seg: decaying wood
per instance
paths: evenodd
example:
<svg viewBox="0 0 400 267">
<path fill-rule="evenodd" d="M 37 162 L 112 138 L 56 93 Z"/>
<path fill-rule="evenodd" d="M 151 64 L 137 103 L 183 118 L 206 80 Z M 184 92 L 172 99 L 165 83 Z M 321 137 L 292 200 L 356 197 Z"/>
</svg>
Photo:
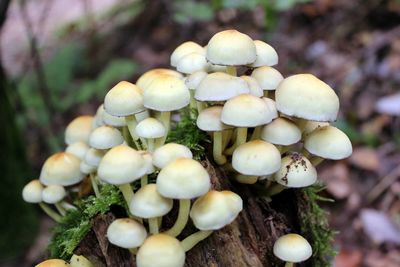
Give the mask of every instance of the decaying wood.
<svg viewBox="0 0 400 267">
<path fill-rule="evenodd" d="M 244 209 L 233 223 L 220 230 L 215 232 L 208 238 L 197 245 L 187 253 L 186 263 L 187 267 L 211 266 L 216 267 L 247 267 L 276 266 L 284 265 L 272 253 L 273 244 L 278 237 L 289 232 L 299 232 L 298 212 L 303 208 L 296 204 L 305 201 L 298 201 L 301 195 L 292 190 L 287 190 L 278 195 L 269 204 L 257 194 L 256 189 L 252 186 L 232 182 L 227 173 L 220 168 L 216 168 L 207 160 L 202 163 L 211 175 L 213 188 L 219 190 L 231 190 L 239 194 L 244 202 Z M 76 252 L 107 266 L 115 267 L 136 266 L 134 262 L 134 256 L 124 249 L 111 245 L 106 238 L 106 228 L 116 218 L 111 212 L 104 215 L 97 215 L 92 221 L 93 229 L 82 242 Z M 172 214 L 163 220 L 163 229 L 168 228 L 175 220 L 174 211 Z M 190 224 L 178 239 L 183 238 L 197 230 Z"/>
</svg>

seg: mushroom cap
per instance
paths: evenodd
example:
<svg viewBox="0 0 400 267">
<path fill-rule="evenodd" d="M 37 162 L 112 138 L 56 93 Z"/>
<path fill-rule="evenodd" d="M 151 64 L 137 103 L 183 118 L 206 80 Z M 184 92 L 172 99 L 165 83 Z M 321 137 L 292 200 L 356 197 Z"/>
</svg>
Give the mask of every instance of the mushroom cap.
<svg viewBox="0 0 400 267">
<path fill-rule="evenodd" d="M 313 121 L 308 120 L 305 125 L 303 130 L 303 134 L 307 135 L 314 131 L 315 130 L 322 127 L 328 126 L 331 125 L 327 122 L 323 122 Z"/>
<path fill-rule="evenodd" d="M 84 175 L 80 171 L 80 159 L 77 157 L 67 152 L 59 152 L 49 157 L 45 162 L 41 170 L 40 177 L 40 182 L 45 185 L 52 185 L 56 184 L 60 185 L 67 186 L 75 184 L 79 182 L 83 179 Z"/>
<path fill-rule="evenodd" d="M 192 207 L 190 212 L 190 216 L 193 221 L 194 225 L 201 230 L 216 230 L 220 229 L 229 224 L 236 218 L 239 213 L 243 208 L 243 202 L 240 196 L 230 191 L 218 191 L 212 190 L 205 195 L 197 199 L 194 203 Z"/>
<path fill-rule="evenodd" d="M 25 185 L 22 191 L 22 196 L 24 201 L 30 203 L 38 203 L 42 202 L 42 196 L 43 186 L 38 179 L 36 179 L 29 182 L 29 183 Z"/>
<path fill-rule="evenodd" d="M 221 121 L 226 124 L 238 127 L 254 127 L 262 125 L 271 122 L 275 114 L 271 112 L 266 102 L 259 98 L 250 94 L 242 94 L 227 101 L 224 106 L 222 110 L 221 117 Z"/>
<path fill-rule="evenodd" d="M 164 111 L 171 111 L 180 109 L 188 105 L 190 101 L 190 93 L 188 89 L 182 80 L 176 77 L 168 75 L 160 75 L 152 81 L 149 85 L 144 92 L 144 106 L 147 108 L 163 112 Z"/>
<path fill-rule="evenodd" d="M 105 122 L 103 120 L 103 113 L 105 112 L 103 103 L 97 108 L 96 113 L 92 121 L 92 130 L 96 128 L 105 124 Z"/>
<path fill-rule="evenodd" d="M 94 148 L 97 149 L 109 149 L 115 146 L 122 144 L 124 140 L 120 131 L 112 126 L 108 126 L 104 125 L 97 128 L 93 130 L 89 138 L 89 145 Z"/>
<path fill-rule="evenodd" d="M 43 189 L 42 194 L 42 198 L 43 202 L 51 204 L 54 204 L 62 200 L 66 195 L 66 191 L 64 187 L 59 185 L 50 185 Z"/>
<path fill-rule="evenodd" d="M 100 112 L 99 115 L 101 118 L 102 123 L 98 123 L 97 127 L 96 128 L 103 125 L 109 125 L 115 127 L 121 127 L 126 126 L 126 124 L 125 117 L 122 117 L 114 116 L 110 114 L 104 110 L 104 105 L 101 105 L 98 110 Z M 96 112 L 96 121 L 98 116 Z"/>
<path fill-rule="evenodd" d="M 304 261 L 311 257 L 312 253 L 312 248 L 306 239 L 299 235 L 291 233 L 280 237 L 275 243 L 273 248 L 273 252 L 275 256 L 284 261 L 291 262 L 295 263 Z"/>
<path fill-rule="evenodd" d="M 222 123 L 221 118 L 221 114 L 223 107 L 221 106 L 212 106 L 201 111 L 198 116 L 197 119 L 197 124 L 198 128 L 204 131 L 223 131 L 223 130 L 231 128 L 231 127 Z"/>
<path fill-rule="evenodd" d="M 315 155 L 323 158 L 336 160 L 343 159 L 349 157 L 352 153 L 352 145 L 347 135 L 337 128 L 332 126 L 327 126 L 316 129 L 308 135 L 307 135 L 304 141 L 304 146 L 306 150 Z"/>
<path fill-rule="evenodd" d="M 263 95 L 263 90 L 256 79 L 250 76 L 248 76 L 244 75 L 239 77 L 245 80 L 248 85 L 250 91 L 249 93 L 257 97 L 262 97 Z"/>
<path fill-rule="evenodd" d="M 65 133 L 65 143 L 69 145 L 73 143 L 81 141 L 87 143 L 92 129 L 93 117 L 91 116 L 79 116 L 71 121 L 66 128 Z"/>
<path fill-rule="evenodd" d="M 76 156 L 77 157 L 81 160 L 83 159 L 86 153 L 89 149 L 90 148 L 89 145 L 81 141 L 68 145 L 65 151 Z"/>
<path fill-rule="evenodd" d="M 153 153 L 153 164 L 158 168 L 163 168 L 168 164 L 178 158 L 193 158 L 192 152 L 191 152 L 189 148 L 183 145 L 175 143 L 168 143 L 156 149 Z"/>
<path fill-rule="evenodd" d="M 251 64 L 251 67 L 272 66 L 278 64 L 278 55 L 276 51 L 273 47 L 266 43 L 260 40 L 254 40 L 254 43 L 256 47 L 256 52 L 257 56 L 256 61 Z"/>
<path fill-rule="evenodd" d="M 155 170 L 153 163 L 153 157 L 151 153 L 147 151 L 143 150 L 139 151 L 138 151 L 142 156 L 145 162 L 146 170 L 146 174 L 151 174 L 156 171 Z"/>
<path fill-rule="evenodd" d="M 191 90 L 195 90 L 199 85 L 202 80 L 207 76 L 207 72 L 203 71 L 197 71 L 191 74 L 185 79 L 185 83 L 187 87 Z"/>
<path fill-rule="evenodd" d="M 246 81 L 240 78 L 241 77 L 232 76 L 226 73 L 220 72 L 216 72 L 207 75 L 200 83 L 195 92 L 195 99 L 199 101 L 225 101 L 231 98 L 244 93 L 249 93 L 250 91 L 249 87 Z"/>
<path fill-rule="evenodd" d="M 270 123 L 264 126 L 261 133 L 261 139 L 262 139 L 276 145 L 283 145 L 285 146 L 294 144 L 301 140 L 301 132 L 299 128 L 293 122 L 288 119 L 280 117 L 275 119 Z"/>
<path fill-rule="evenodd" d="M 107 151 L 108 150 L 103 150 L 92 148 L 90 148 L 85 155 L 84 160 L 83 160 L 86 164 L 96 167 L 100 166 L 99 165 L 101 160 L 104 156 Z"/>
<path fill-rule="evenodd" d="M 158 175 L 156 184 L 158 192 L 164 197 L 176 199 L 192 199 L 203 195 L 209 191 L 211 185 L 209 175 L 203 166 L 195 160 L 187 158 L 178 158 L 162 168 Z"/>
<path fill-rule="evenodd" d="M 180 60 L 187 55 L 192 53 L 196 53 L 202 55 L 204 58 L 205 54 L 205 50 L 203 47 L 196 43 L 192 41 L 187 41 L 178 46 L 172 53 L 170 59 L 170 65 L 174 67 L 178 66 Z"/>
<path fill-rule="evenodd" d="M 193 52 L 182 57 L 178 62 L 176 67 L 179 72 L 187 74 L 191 74 L 197 71 L 203 71 L 207 70 L 208 66 L 207 60 L 206 59 L 204 55 L 197 53 Z"/>
<path fill-rule="evenodd" d="M 162 137 L 166 135 L 166 130 L 164 126 L 161 122 L 154 118 L 149 117 L 139 122 L 136 127 L 136 132 L 139 137 L 146 138 L 158 138 Z"/>
<path fill-rule="evenodd" d="M 148 184 L 139 189 L 134 195 L 129 205 L 130 212 L 134 215 L 139 217 L 149 219 L 147 218 L 152 218 L 166 215 L 173 207 L 173 200 L 168 198 L 164 197 L 158 193 L 156 184 Z"/>
<path fill-rule="evenodd" d="M 143 97 L 142 90 L 136 85 L 126 81 L 121 81 L 110 90 L 106 95 L 104 101 L 104 107 L 105 111 L 111 115 L 116 116 L 126 116 L 130 115 L 135 114 L 144 110 L 143 101 Z"/>
<path fill-rule="evenodd" d="M 279 183 L 287 187 L 297 188 L 309 186 L 315 183 L 317 179 L 317 172 L 315 168 L 307 158 L 302 155 L 298 153 L 292 153 L 282 159 L 281 163 L 281 167 L 274 175 L 274 180 Z"/>
<path fill-rule="evenodd" d="M 260 140 L 254 140 L 243 144 L 239 146 L 234 150 L 232 158 L 232 165 L 235 170 L 242 174 L 259 176 L 268 175 L 273 173 L 279 170 L 281 165 L 281 156 L 279 150 L 273 145 L 267 142 Z"/>
<path fill-rule="evenodd" d="M 284 78 L 280 72 L 273 68 L 268 66 L 265 66 L 257 68 L 252 72 L 251 77 L 255 78 L 262 89 L 266 91 L 271 90 L 276 90 L 276 89 L 280 83 L 284 80 Z"/>
<path fill-rule="evenodd" d="M 82 255 L 78 255 L 74 254 L 73 255 L 70 260 L 70 263 L 71 267 L 95 267 L 89 260 Z"/>
<path fill-rule="evenodd" d="M 206 56 L 209 61 L 214 64 L 231 66 L 238 65 L 247 65 L 252 63 L 256 61 L 257 56 L 256 51 L 256 47 L 252 39 L 247 35 L 239 32 L 235 30 L 227 30 L 216 33 L 209 41 L 206 50 Z"/>
<path fill-rule="evenodd" d="M 144 91 L 145 91 L 150 83 L 156 78 L 161 75 L 168 75 L 176 77 L 180 79 L 183 77 L 182 74 L 176 71 L 170 69 L 160 68 L 155 68 L 157 69 L 152 69 L 146 72 L 140 76 L 136 83 L 136 85 Z"/>
<path fill-rule="evenodd" d="M 106 153 L 102 159 L 99 165 L 98 170 L 98 175 L 101 180 L 110 184 L 119 185 L 123 184 L 130 183 L 141 178 L 146 172 L 146 163 L 144 159 L 140 153 L 132 148 L 124 145 L 120 145 L 113 148 Z"/>
<path fill-rule="evenodd" d="M 112 222 L 109 226 L 107 230 L 107 237 L 110 243 L 123 248 L 129 249 L 138 247 L 142 245 L 147 236 L 147 232 L 144 226 L 138 222 L 132 219 L 128 218 L 120 218 L 122 219 L 117 219 Z"/>
<path fill-rule="evenodd" d="M 262 100 L 267 104 L 269 111 L 272 115 L 273 119 L 277 118 L 278 116 L 278 112 L 276 108 L 276 102 L 273 100 L 269 98 L 265 97 L 263 97 Z"/>
<path fill-rule="evenodd" d="M 84 161 L 81 161 L 80 166 L 80 171 L 84 174 L 89 174 L 96 171 L 96 166 L 93 166 L 88 164 Z"/>
<path fill-rule="evenodd" d="M 67 267 L 71 265 L 69 264 L 63 260 L 59 259 L 50 259 L 42 262 L 35 266 L 36 267 Z"/>
<path fill-rule="evenodd" d="M 136 263 L 138 267 L 183 267 L 185 262 L 185 251 L 181 245 L 180 241 L 175 238 L 165 234 L 154 234 L 147 238 L 142 245 L 139 250 L 136 257 Z"/>
<path fill-rule="evenodd" d="M 276 90 L 275 97 L 278 111 L 290 116 L 317 121 L 335 121 L 339 110 L 339 100 L 337 96 L 330 86 L 311 74 L 299 74 L 288 77 L 281 82 Z"/>
</svg>

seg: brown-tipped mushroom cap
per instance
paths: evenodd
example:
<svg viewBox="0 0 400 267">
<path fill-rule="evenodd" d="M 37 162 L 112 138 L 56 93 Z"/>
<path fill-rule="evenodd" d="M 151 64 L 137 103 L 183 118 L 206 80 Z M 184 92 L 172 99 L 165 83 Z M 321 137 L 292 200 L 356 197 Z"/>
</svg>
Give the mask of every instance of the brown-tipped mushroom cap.
<svg viewBox="0 0 400 267">
<path fill-rule="evenodd" d="M 45 162 L 42 168 L 40 175 L 40 180 L 42 184 L 47 185 L 57 184 L 60 185 L 67 186 L 75 184 L 81 181 L 84 175 L 80 171 L 80 162 L 79 158 L 69 153 L 65 152 L 59 152 L 49 157 Z"/>
<path fill-rule="evenodd" d="M 305 139 L 304 143 L 304 147 L 311 153 L 315 155 L 323 158 L 336 160 L 343 159 L 349 157 L 352 153 L 352 145 L 347 135 L 337 128 L 332 126 L 326 126 L 317 129 L 310 133 Z"/>
<path fill-rule="evenodd" d="M 276 51 L 273 47 L 268 44 L 264 42 L 259 40 L 255 40 L 254 43 L 256 47 L 256 51 L 257 57 L 255 62 L 251 64 L 252 67 L 271 66 L 278 64 L 278 55 Z"/>
<path fill-rule="evenodd" d="M 263 67 L 257 68 L 252 72 L 251 77 L 255 78 L 262 89 L 266 91 L 275 90 L 278 86 L 283 80 L 284 79 L 281 73 L 272 67 L 265 66 Z"/>
<path fill-rule="evenodd" d="M 301 132 L 299 128 L 293 122 L 288 119 L 280 117 L 275 119 L 270 123 L 264 126 L 261 133 L 261 139 L 262 139 L 276 145 L 283 145 L 285 146 L 294 144 L 301 140 Z"/>
<path fill-rule="evenodd" d="M 249 87 L 245 80 L 222 72 L 216 72 L 207 75 L 200 83 L 196 90 L 195 95 L 195 99 L 201 101 L 225 101 L 231 98 L 244 93 L 249 93 L 250 91 Z"/>
<path fill-rule="evenodd" d="M 110 242 L 115 245 L 120 247 L 129 249 L 139 247 L 143 243 L 147 236 L 147 232 L 144 226 L 138 222 L 133 219 L 127 218 L 120 218 L 122 219 L 117 219 L 112 222 L 109 226 L 107 230 L 107 237 Z"/>
<path fill-rule="evenodd" d="M 160 194 L 167 198 L 180 199 L 192 199 L 203 195 L 209 191 L 211 185 L 209 175 L 203 166 L 195 160 L 186 158 L 178 158 L 162 168 L 157 178 L 157 189 Z"/>
<path fill-rule="evenodd" d="M 179 72 L 187 74 L 191 74 L 198 71 L 203 71 L 207 70 L 208 66 L 207 60 L 206 59 L 204 55 L 196 53 L 190 53 L 181 58 L 178 62 L 176 67 Z"/>
<path fill-rule="evenodd" d="M 235 219 L 243 207 L 243 202 L 240 196 L 230 191 L 218 191 L 212 190 L 205 195 L 201 197 L 195 201 L 190 212 L 190 216 L 194 224 L 198 229 L 203 230 L 216 230 L 220 229 L 229 224 Z"/>
<path fill-rule="evenodd" d="M 81 141 L 87 143 L 92 129 L 93 117 L 91 116 L 79 116 L 70 122 L 67 127 L 65 131 L 65 143 L 69 145 L 73 143 Z"/>
<path fill-rule="evenodd" d="M 114 116 L 127 116 L 138 113 L 144 110 L 142 90 L 136 85 L 126 81 L 121 81 L 110 90 L 106 95 L 104 101 L 104 108 L 107 113 Z"/>
<path fill-rule="evenodd" d="M 89 145 L 92 147 L 96 149 L 109 149 L 115 146 L 122 144 L 124 140 L 120 131 L 117 129 L 111 126 L 101 126 L 95 129 L 94 129 L 89 138 Z"/>
<path fill-rule="evenodd" d="M 190 160 L 193 156 L 192 153 L 189 148 L 183 145 L 174 143 L 168 143 L 156 149 L 153 154 L 153 165 L 161 169 L 165 167 L 166 165 L 175 160 L 178 158 L 190 158 Z"/>
<path fill-rule="evenodd" d="M 297 234 L 288 234 L 283 236 L 282 236 L 276 241 L 274 245 L 273 250 L 274 255 L 284 261 L 295 263 L 304 261 L 311 257 L 312 253 L 312 248 L 306 239 L 301 236 Z"/>
<path fill-rule="evenodd" d="M 147 238 L 139 250 L 136 257 L 136 263 L 138 267 L 183 267 L 185 262 L 185 251 L 181 245 L 180 241 L 175 238 L 165 234 L 156 234 Z"/>
<path fill-rule="evenodd" d="M 156 78 L 161 75 L 168 75 L 176 77 L 180 79 L 184 77 L 182 74 L 176 71 L 169 69 L 159 68 L 155 68 L 157 69 L 152 69 L 146 72 L 140 76 L 136 83 L 137 86 L 143 90 L 143 91 L 147 89 L 148 85 Z"/>
<path fill-rule="evenodd" d="M 206 56 L 209 61 L 214 64 L 231 66 L 238 65 L 247 65 L 252 63 L 256 61 L 257 56 L 256 51 L 256 47 L 252 39 L 247 35 L 239 32 L 235 30 L 226 30 L 217 33 L 212 37 L 208 43 L 207 48 Z"/>
<path fill-rule="evenodd" d="M 42 196 L 43 186 L 38 179 L 36 179 L 29 182 L 29 183 L 25 185 L 22 191 L 22 196 L 25 202 L 32 203 L 38 203 L 42 202 Z"/>
<path fill-rule="evenodd" d="M 203 47 L 196 43 L 192 41 L 188 41 L 183 43 L 176 48 L 171 55 L 170 60 L 170 62 L 171 66 L 176 67 L 181 59 L 187 55 L 192 53 L 196 53 L 200 55 L 205 56 L 205 51 Z"/>
<path fill-rule="evenodd" d="M 320 121 L 335 121 L 339 110 L 339 100 L 337 96 L 330 86 L 311 74 L 299 74 L 288 77 L 281 82 L 278 87 L 275 94 L 277 109 L 284 114 L 295 117 L 309 120 Z"/>
<path fill-rule="evenodd" d="M 147 170 L 146 162 L 140 153 L 132 148 L 122 145 L 120 145 L 113 148 L 106 153 L 102 159 L 98 168 L 98 175 L 101 180 L 110 184 L 120 185 L 123 184 L 130 183 L 141 178 L 145 174 Z"/>
<path fill-rule="evenodd" d="M 279 170 L 281 163 L 281 156 L 279 150 L 273 145 L 267 142 L 260 140 L 254 140 L 243 144 L 237 147 L 234 152 L 232 158 L 232 165 L 235 170 L 242 174 L 249 175 L 260 176 L 269 175 Z"/>
</svg>

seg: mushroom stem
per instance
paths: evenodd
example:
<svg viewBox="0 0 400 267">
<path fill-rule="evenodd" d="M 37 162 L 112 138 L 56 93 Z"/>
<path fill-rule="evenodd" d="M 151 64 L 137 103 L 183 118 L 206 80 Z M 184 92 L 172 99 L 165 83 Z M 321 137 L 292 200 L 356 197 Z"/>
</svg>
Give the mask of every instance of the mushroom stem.
<svg viewBox="0 0 400 267">
<path fill-rule="evenodd" d="M 250 139 L 251 140 L 253 140 L 260 139 L 262 128 L 262 126 L 259 126 L 255 127 L 255 128 Z"/>
<path fill-rule="evenodd" d="M 211 235 L 213 231 L 212 230 L 208 230 L 206 231 L 202 230 L 190 235 L 180 242 L 185 252 L 189 251 L 191 249 L 197 244 Z"/>
<path fill-rule="evenodd" d="M 300 118 L 295 118 L 295 120 L 294 120 L 297 126 L 297 127 L 301 130 L 302 134 L 306 126 L 307 122 L 307 120 Z"/>
<path fill-rule="evenodd" d="M 268 97 L 269 93 L 269 91 L 268 90 L 264 90 L 263 93 L 263 94 L 264 97 Z"/>
<path fill-rule="evenodd" d="M 232 155 L 235 149 L 239 146 L 244 143 L 246 143 L 247 139 L 247 128 L 239 127 L 241 128 L 237 128 L 236 136 L 236 140 L 234 144 L 229 148 L 225 150 L 224 154 L 228 155 Z"/>
<path fill-rule="evenodd" d="M 134 145 L 132 143 L 132 139 L 130 135 L 129 130 L 127 126 L 123 126 L 125 127 L 122 127 L 122 134 L 125 141 L 129 146 L 130 146 Z"/>
<path fill-rule="evenodd" d="M 62 217 L 52 209 L 46 204 L 42 202 L 38 204 L 44 212 L 55 221 L 60 224 Z"/>
<path fill-rule="evenodd" d="M 166 135 L 165 136 L 160 138 L 159 142 L 157 143 L 157 147 L 162 146 L 165 142 L 167 138 L 170 128 L 170 119 L 171 113 L 170 111 L 166 111 L 164 112 L 160 112 L 160 118 L 159 118 L 161 122 L 162 122 L 164 126 L 166 131 Z"/>
<path fill-rule="evenodd" d="M 284 186 L 278 183 L 276 183 L 267 188 L 265 195 L 266 196 L 270 197 L 274 195 L 278 194 L 287 188 L 287 187 Z"/>
<path fill-rule="evenodd" d="M 119 185 L 119 188 L 123 195 L 125 200 L 127 203 L 127 205 L 129 205 L 134 195 L 134 193 L 129 183 L 127 183 L 125 184 Z"/>
<path fill-rule="evenodd" d="M 164 233 L 174 237 L 178 236 L 182 231 L 186 225 L 189 216 L 190 208 L 191 203 L 189 199 L 180 199 L 179 202 L 180 205 L 179 210 L 178 217 L 174 225 L 169 229 Z"/>
<path fill-rule="evenodd" d="M 312 158 L 311 157 L 310 161 L 315 168 L 317 166 L 324 161 L 324 158 L 322 158 L 317 156 Z"/>
<path fill-rule="evenodd" d="M 141 139 L 137 136 L 136 131 L 137 121 L 135 115 L 128 115 L 130 116 L 126 116 L 125 119 L 129 132 L 137 149 L 141 149 L 142 148 L 139 141 L 137 140 Z"/>
<path fill-rule="evenodd" d="M 196 101 L 196 104 L 198 112 L 199 113 L 206 108 L 206 103 L 200 101 Z"/>
<path fill-rule="evenodd" d="M 215 161 L 218 165 L 222 165 L 226 163 L 227 161 L 226 157 L 223 155 L 222 154 L 222 139 L 223 141 L 222 133 L 221 131 L 217 131 L 213 133 L 213 156 Z"/>
<path fill-rule="evenodd" d="M 190 109 L 196 109 L 197 107 L 196 101 L 194 97 L 195 91 L 196 90 L 190 90 L 190 103 L 189 105 Z"/>
<path fill-rule="evenodd" d="M 228 74 L 233 76 L 237 76 L 237 74 L 236 67 L 234 66 L 228 66 L 227 65 L 226 70 Z"/>
<path fill-rule="evenodd" d="M 96 198 L 100 197 L 100 193 L 96 180 L 94 173 L 90 173 L 90 178 L 92 187 L 96 197 L 98 197 Z"/>
<path fill-rule="evenodd" d="M 130 248 L 129 250 L 131 254 L 136 255 L 137 254 L 138 248 Z"/>
<path fill-rule="evenodd" d="M 72 209 L 76 210 L 77 208 L 73 205 L 65 201 L 61 201 L 60 203 L 63 208 L 68 211 L 68 210 L 72 210 Z"/>
<path fill-rule="evenodd" d="M 148 184 L 148 176 L 147 175 L 143 175 L 145 176 L 141 177 L 141 187 L 143 187 Z"/>
<path fill-rule="evenodd" d="M 149 229 L 151 234 L 158 234 L 159 232 L 158 222 L 158 218 L 156 217 L 152 218 L 150 218 L 148 219 L 149 225 Z"/>
<path fill-rule="evenodd" d="M 286 262 L 285 267 L 293 267 L 294 265 L 294 263 L 292 262 Z"/>
<path fill-rule="evenodd" d="M 66 214 L 66 210 L 62 207 L 61 202 L 57 202 L 59 203 L 55 203 L 55 206 L 59 213 L 63 216 L 67 215 Z"/>
<path fill-rule="evenodd" d="M 239 174 L 235 176 L 236 181 L 240 182 L 238 183 L 249 184 L 255 184 L 258 180 L 258 176 L 253 176 L 247 175 Z"/>
<path fill-rule="evenodd" d="M 147 140 L 147 144 L 149 153 L 150 152 L 154 152 L 155 148 L 155 140 L 152 138 L 148 139 Z"/>
<path fill-rule="evenodd" d="M 226 147 L 229 143 L 231 139 L 233 132 L 231 129 L 229 129 L 222 132 L 223 135 L 222 136 L 223 145 L 222 143 L 222 149 L 225 149 Z"/>
</svg>

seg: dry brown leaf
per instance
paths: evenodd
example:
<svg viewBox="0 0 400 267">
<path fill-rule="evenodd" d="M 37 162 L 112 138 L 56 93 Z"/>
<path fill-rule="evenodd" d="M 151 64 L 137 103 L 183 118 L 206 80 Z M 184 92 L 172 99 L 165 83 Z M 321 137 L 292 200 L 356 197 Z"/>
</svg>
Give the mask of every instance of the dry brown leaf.
<svg viewBox="0 0 400 267">
<path fill-rule="evenodd" d="M 337 199 L 343 199 L 349 196 L 351 192 L 351 186 L 348 178 L 349 176 L 349 172 L 347 167 L 342 161 L 324 169 L 320 174 L 320 178 L 324 181 L 327 186 L 327 190 Z"/>
<path fill-rule="evenodd" d="M 336 257 L 335 256 L 334 265 L 336 267 L 356 267 L 360 266 L 363 256 L 361 252 L 357 250 L 350 250 L 342 249 Z"/>
<path fill-rule="evenodd" d="M 379 167 L 379 158 L 375 150 L 367 147 L 359 147 L 354 149 L 352 156 L 350 158 L 350 162 L 357 167 L 361 169 L 372 171 L 378 171 Z"/>
</svg>

